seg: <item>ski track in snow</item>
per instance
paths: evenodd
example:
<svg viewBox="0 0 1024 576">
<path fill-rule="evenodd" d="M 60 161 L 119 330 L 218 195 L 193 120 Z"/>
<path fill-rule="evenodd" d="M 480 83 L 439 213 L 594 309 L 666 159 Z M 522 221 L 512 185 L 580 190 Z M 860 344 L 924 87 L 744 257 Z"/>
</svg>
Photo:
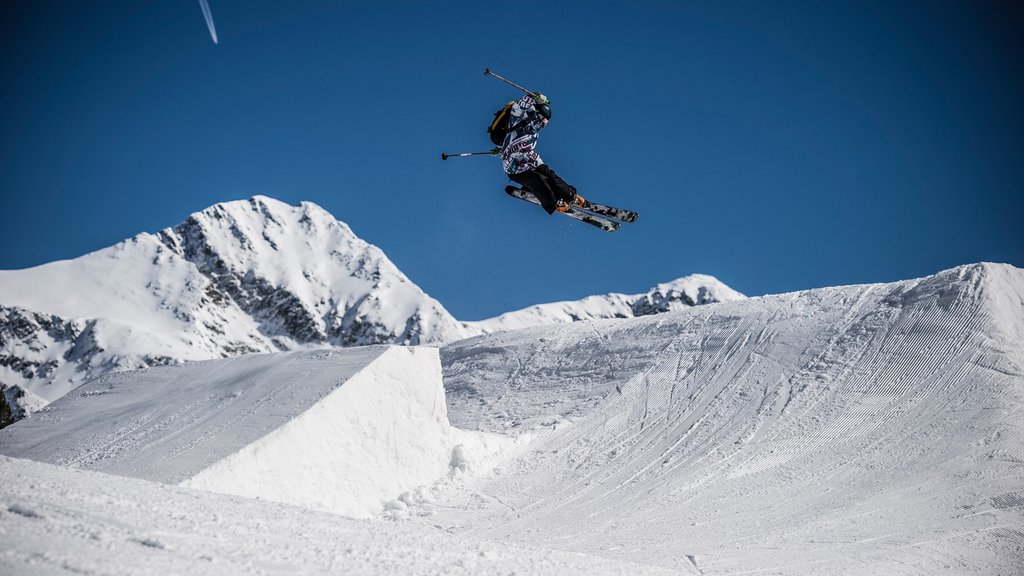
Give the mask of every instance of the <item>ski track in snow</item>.
<svg viewBox="0 0 1024 576">
<path fill-rule="evenodd" d="M 454 532 L 467 531 L 522 545 L 548 546 L 681 569 L 698 567 L 705 574 L 1020 574 L 1024 562 L 1023 515 L 1017 496 L 1024 485 L 1024 450 L 1020 450 L 1024 359 L 1019 340 L 1000 350 L 993 327 L 996 316 L 1022 323 L 1022 274 L 1014 268 L 979 265 L 903 283 L 825 289 L 707 306 L 663 316 L 618 323 L 591 323 L 486 336 L 445 347 L 446 385 L 463 390 L 468 383 L 477 394 L 454 394 L 449 400 L 453 425 L 509 431 L 567 418 L 572 423 L 551 427 L 534 442 L 532 451 L 502 473 L 445 496 L 461 504 L 439 511 L 437 520 Z M 990 310 L 987 291 L 1017 291 L 1016 308 Z M 473 489 L 507 503 L 510 508 L 470 509 Z M 510 362 L 522 349 L 530 351 L 527 362 Z M 515 395 L 489 393 L 495 387 L 517 389 Z M 1006 371 L 987 367 L 1005 365 L 1004 352 L 1013 360 Z"/>
<path fill-rule="evenodd" d="M 550 550 L 528 549 L 483 541 L 470 536 L 453 537 L 422 524 L 355 520 L 328 513 L 254 499 L 202 492 L 153 482 L 55 466 L 0 456 L 0 574 L 13 575 L 96 574 L 112 575 L 223 574 L 269 575 L 274 574 L 434 575 L 523 574 L 575 575 L 608 574 L 671 574 L 668 570 Z"/>
<path fill-rule="evenodd" d="M 436 351 L 419 349 L 324 351 L 250 357 L 105 376 L 0 436 L 0 447 L 37 443 L 18 430 L 52 419 L 53 427 L 88 410 L 90 424 L 72 443 L 52 433 L 48 441 L 70 446 L 48 456 L 63 467 L 0 457 L 0 573 L 124 573 L 585 574 L 990 575 L 1024 575 L 1024 269 L 980 263 L 905 282 L 823 289 L 726 302 L 627 320 L 594 320 L 486 334 L 441 348 L 448 409 L 444 417 Z M 150 480 L 177 481 L 218 460 L 221 485 L 241 481 L 239 460 L 295 469 L 307 465 L 307 445 L 333 432 L 354 446 L 371 442 L 370 428 L 380 436 L 438 436 L 439 458 L 400 457 L 397 468 L 437 482 L 403 491 L 369 522 L 287 505 L 168 486 Z M 329 395 L 346 364 L 368 371 L 377 353 L 384 357 L 377 379 L 351 380 Z M 324 470 L 316 483 L 282 484 L 288 491 L 316 493 L 346 480 L 343 472 Z M 357 453 L 357 468 L 375 489 L 392 473 L 373 468 L 374 454 Z M 305 419 L 317 427 L 296 427 L 298 400 L 305 406 L 333 406 Z M 433 432 L 408 423 L 417 412 L 439 425 Z M 186 393 L 163 405 L 160 384 Z M 327 460 L 341 447 L 328 444 L 310 453 Z M 358 425 L 341 429 L 330 426 L 344 414 Z M 428 460 L 450 472 L 423 475 Z M 205 378 L 207 393 L 186 387 Z M 148 480 L 115 477 L 95 471 L 123 473 Z M 405 414 L 381 429 L 387 414 Z M 374 408 L 370 423 L 357 420 Z M 126 411 L 132 393 L 137 407 Z"/>
</svg>

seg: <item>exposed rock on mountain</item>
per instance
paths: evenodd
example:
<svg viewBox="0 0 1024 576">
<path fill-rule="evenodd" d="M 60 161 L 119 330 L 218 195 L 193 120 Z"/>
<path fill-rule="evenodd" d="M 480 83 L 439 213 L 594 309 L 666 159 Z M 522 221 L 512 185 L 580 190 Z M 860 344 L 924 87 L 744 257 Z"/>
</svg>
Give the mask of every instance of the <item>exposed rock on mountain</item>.
<svg viewBox="0 0 1024 576">
<path fill-rule="evenodd" d="M 358 238 L 351 229 L 314 204 L 302 203 L 298 208 L 259 195 L 249 200 L 219 204 L 192 215 L 183 223 L 155 234 L 141 234 L 111 247 L 81 257 L 24 270 L 0 272 L 0 380 L 13 418 L 35 410 L 89 379 L 111 371 L 260 352 L 387 343 L 410 345 L 444 343 L 470 335 L 466 328 L 397 269 L 378 248 Z"/>
</svg>

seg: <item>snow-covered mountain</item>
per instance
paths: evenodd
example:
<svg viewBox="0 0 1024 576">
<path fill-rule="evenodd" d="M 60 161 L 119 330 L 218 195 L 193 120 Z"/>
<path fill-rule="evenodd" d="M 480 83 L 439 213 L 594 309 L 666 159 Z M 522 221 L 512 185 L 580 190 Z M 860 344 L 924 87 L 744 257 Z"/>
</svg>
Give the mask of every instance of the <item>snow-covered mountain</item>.
<svg viewBox="0 0 1024 576">
<path fill-rule="evenodd" d="M 616 293 L 590 296 L 580 300 L 558 302 L 535 305 L 524 309 L 506 313 L 491 319 L 465 323 L 472 331 L 487 333 L 587 320 L 636 317 L 681 310 L 694 306 L 746 298 L 742 294 L 730 288 L 712 276 L 696 274 L 656 286 L 644 294 L 628 295 Z"/>
<path fill-rule="evenodd" d="M 0 457 L 0 517 L 7 554 L 0 554 L 1 573 L 116 572 L 216 573 L 309 571 L 370 574 L 410 573 L 637 574 L 660 571 L 698 575 L 1010 575 L 1024 564 L 1024 269 L 977 263 L 902 282 L 828 288 L 690 307 L 660 315 L 540 326 L 471 337 L 434 350 L 390 347 L 269 354 L 111 374 L 89 383 L 28 419 L 0 431 L 0 454 L 50 463 Z M 374 516 L 357 528 L 338 514 Z M 260 497 L 231 499 L 214 491 Z M 410 482 L 388 485 L 400 473 Z"/>
<path fill-rule="evenodd" d="M 191 215 L 185 222 L 154 234 L 143 233 L 116 245 L 78 258 L 16 271 L 0 271 L 0 385 L 6 401 L 0 402 L 0 425 L 39 409 L 86 381 L 112 371 L 227 357 L 248 353 L 373 344 L 443 344 L 486 332 L 583 319 L 625 317 L 667 311 L 741 296 L 713 278 L 697 275 L 656 287 L 647 294 L 632 296 L 615 294 L 535 307 L 479 322 L 458 322 L 442 305 L 415 285 L 376 247 L 358 238 L 347 225 L 307 201 L 295 207 L 261 195 L 248 200 L 223 203 Z"/>
<path fill-rule="evenodd" d="M 8 399 L 29 412 L 59 397 L 88 379 L 111 371 L 260 352 L 387 343 L 411 345 L 450 342 L 472 333 L 411 281 L 378 248 L 358 238 L 350 228 L 313 203 L 291 206 L 260 195 L 246 201 L 222 203 L 192 215 L 183 223 L 155 234 L 144 233 L 111 247 L 74 259 L 17 271 L 0 271 L 0 377 Z"/>
</svg>

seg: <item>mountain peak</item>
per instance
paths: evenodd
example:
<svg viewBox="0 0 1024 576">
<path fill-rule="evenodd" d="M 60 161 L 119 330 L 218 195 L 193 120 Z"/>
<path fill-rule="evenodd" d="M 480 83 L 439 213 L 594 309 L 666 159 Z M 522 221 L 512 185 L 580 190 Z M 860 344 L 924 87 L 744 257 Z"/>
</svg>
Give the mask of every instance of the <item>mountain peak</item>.
<svg viewBox="0 0 1024 576">
<path fill-rule="evenodd" d="M 483 333 L 511 330 L 551 324 L 559 324 L 585 320 L 629 318 L 680 310 L 695 306 L 746 298 L 742 294 L 730 288 L 713 276 L 701 274 L 694 274 L 655 286 L 646 293 L 630 295 L 615 293 L 591 296 L 575 301 L 565 301 L 536 305 L 481 321 L 465 323 L 468 328 Z"/>
<path fill-rule="evenodd" d="M 190 215 L 183 223 L 154 234 L 143 233 L 102 250 L 81 257 L 24 270 L 0 272 L 0 301 L 7 311 L 2 317 L 35 318 L 37 329 L 19 332 L 3 339 L 3 356 L 16 359 L 21 369 L 3 377 L 4 387 L 17 386 L 50 402 L 86 380 L 106 372 L 184 361 L 227 357 L 245 353 L 373 344 L 437 344 L 465 337 L 466 329 L 439 304 L 408 279 L 378 248 L 357 237 L 349 227 L 312 202 L 293 206 L 262 195 L 243 200 L 220 203 Z M 72 326 L 54 337 L 45 326 Z"/>
</svg>

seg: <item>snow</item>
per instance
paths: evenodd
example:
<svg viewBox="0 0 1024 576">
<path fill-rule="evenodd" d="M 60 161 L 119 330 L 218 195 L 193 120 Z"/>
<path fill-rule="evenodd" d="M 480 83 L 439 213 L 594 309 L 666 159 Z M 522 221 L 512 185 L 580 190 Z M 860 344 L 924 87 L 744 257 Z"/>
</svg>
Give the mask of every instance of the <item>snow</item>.
<svg viewBox="0 0 1024 576">
<path fill-rule="evenodd" d="M 723 298 L 703 306 L 679 305 L 687 285 L 664 285 L 633 301 L 669 309 L 657 315 L 586 320 L 489 333 L 433 348 L 371 347 L 255 355 L 109 375 L 88 384 L 29 418 L 0 431 L 0 453 L 49 463 L 0 458 L 0 566 L 6 573 L 147 572 L 564 573 L 784 574 L 788 575 L 1021 574 L 1024 549 L 1024 270 L 1005 265 L 975 264 L 904 282 L 828 288 L 754 298 Z"/>
<path fill-rule="evenodd" d="M 338 353 L 328 351 L 249 355 L 235 358 L 109 374 L 88 383 L 24 421 L 0 431 L 0 448 L 4 453 L 65 466 L 79 467 L 178 484 L 293 420 L 340 388 L 383 353 L 384 347 L 369 347 Z"/>
<path fill-rule="evenodd" d="M 255 355 L 113 374 L 94 380 L 25 421 L 0 432 L 0 453 L 71 467 L 88 469 L 224 493 L 299 505 L 358 518 L 374 517 L 402 495 L 457 474 L 496 464 L 513 441 L 484 433 L 452 430 L 448 422 L 437 349 L 377 346 L 338 350 Z"/>
<path fill-rule="evenodd" d="M 78 258 L 15 271 L 0 271 L 0 385 L 19 413 L 31 414 L 85 382 L 109 372 L 255 353 L 380 344 L 441 345 L 481 333 L 598 318 L 626 318 L 743 297 L 711 276 L 695 275 L 657 286 L 644 294 L 592 296 L 579 301 L 545 304 L 478 322 L 460 322 L 404 275 L 381 250 L 357 237 L 350 228 L 316 205 L 305 201 L 294 207 L 263 195 L 246 200 L 218 204 L 189 216 L 185 222 L 154 234 L 143 233 L 116 245 Z"/>
<path fill-rule="evenodd" d="M 683 309 L 692 306 L 724 301 L 743 299 L 744 295 L 730 288 L 717 279 L 709 275 L 695 274 L 656 286 L 644 294 L 629 295 L 614 293 L 601 296 L 591 296 L 575 301 L 565 301 L 535 305 L 524 309 L 506 313 L 486 320 L 465 323 L 472 333 L 489 333 L 587 320 L 619 318 L 628 318 Z"/>
<path fill-rule="evenodd" d="M 405 492 L 434 482 L 448 474 L 453 449 L 452 436 L 446 413 L 437 349 L 388 348 L 382 356 L 351 378 L 337 391 L 286 424 L 183 482 L 185 486 L 306 506 L 354 517 L 371 517 L 383 511 L 384 504 Z"/>
<path fill-rule="evenodd" d="M 260 500 L 204 492 L 170 485 L 0 456 L 0 575 L 23 576 L 66 574 L 143 575 L 191 574 L 199 575 L 270 574 L 433 575 L 525 574 L 590 576 L 594 574 L 625 575 L 670 574 L 668 570 L 551 550 L 528 549 L 467 536 L 453 536 L 426 524 L 354 520 L 324 512 Z"/>
<path fill-rule="evenodd" d="M 143 233 L 108 248 L 77 258 L 23 270 L 0 271 L 0 356 L 8 358 L 0 366 L 0 383 L 21 388 L 35 401 L 21 403 L 29 412 L 57 399 L 84 382 L 108 372 L 251 353 L 391 343 L 415 345 L 450 342 L 474 334 L 413 283 L 378 248 L 358 238 L 349 227 L 312 203 L 291 206 L 262 195 L 247 200 L 223 203 L 191 215 L 183 224 L 153 234 Z"/>
<path fill-rule="evenodd" d="M 87 317 L 104 319 L 131 327 L 146 327 L 157 333 L 179 331 L 181 321 L 167 311 L 165 302 L 180 302 L 184 308 L 194 305 L 200 296 L 188 288 L 199 282 L 201 277 L 197 270 L 181 259 L 165 256 L 165 251 L 155 236 L 143 234 L 108 248 L 88 254 L 78 259 L 53 262 L 25 271 L 0 271 L 4 304 L 71 318 Z M 68 289 L 70 279 L 74 279 L 73 290 Z"/>
<path fill-rule="evenodd" d="M 832 288 L 727 302 L 639 319 L 585 322 L 493 334 L 456 343 L 442 349 L 451 422 L 458 427 L 512 434 L 519 430 L 542 430 L 525 455 L 503 467 L 503 473 L 440 496 L 435 522 L 453 530 L 529 547 L 545 546 L 684 570 L 696 566 L 706 574 L 1020 574 L 1024 561 L 1024 354 L 1024 271 L 1005 265 L 978 264 L 900 283 Z"/>
</svg>

